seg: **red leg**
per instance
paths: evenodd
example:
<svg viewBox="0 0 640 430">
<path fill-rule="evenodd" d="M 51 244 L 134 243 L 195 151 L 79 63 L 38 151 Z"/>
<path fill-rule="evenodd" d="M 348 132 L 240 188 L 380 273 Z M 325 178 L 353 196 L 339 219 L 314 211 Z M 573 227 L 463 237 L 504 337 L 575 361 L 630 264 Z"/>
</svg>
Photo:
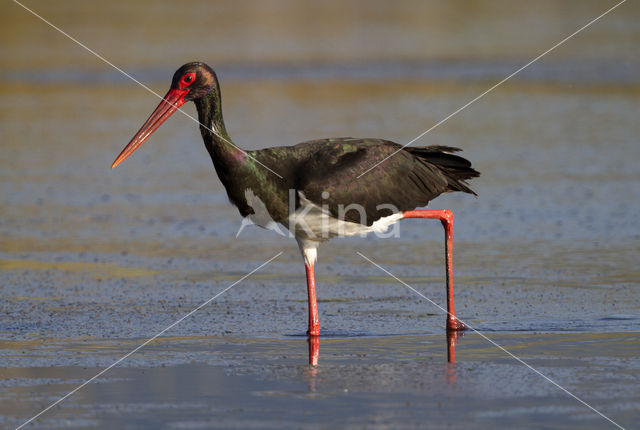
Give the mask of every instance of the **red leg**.
<svg viewBox="0 0 640 430">
<path fill-rule="evenodd" d="M 447 330 L 466 330 L 465 325 L 456 318 L 455 311 L 453 287 L 452 262 L 453 247 L 453 213 L 449 210 L 446 209 L 442 210 L 417 210 L 404 212 L 403 218 L 415 218 L 436 219 L 440 220 L 445 230 L 445 254 L 446 276 L 447 300 L 447 309 L 448 313 L 446 326 Z"/>
<path fill-rule="evenodd" d="M 309 327 L 306 335 L 315 336 L 320 335 L 320 327 L 318 315 L 315 284 L 314 268 L 313 264 L 305 264 L 307 281 L 308 295 L 309 323 Z"/>
</svg>

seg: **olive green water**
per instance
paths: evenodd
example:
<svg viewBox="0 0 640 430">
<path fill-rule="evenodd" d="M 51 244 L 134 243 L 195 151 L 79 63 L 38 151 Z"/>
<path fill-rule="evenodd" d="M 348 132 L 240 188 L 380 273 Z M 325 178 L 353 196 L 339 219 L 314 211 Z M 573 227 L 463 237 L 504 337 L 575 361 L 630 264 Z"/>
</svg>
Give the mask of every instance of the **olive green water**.
<svg viewBox="0 0 640 430">
<path fill-rule="evenodd" d="M 15 4 L 1 4 L 0 148 L 0 428 L 15 428 L 277 254 L 277 258 L 30 423 L 28 428 L 569 428 L 612 428 L 616 426 L 472 330 L 457 340 L 454 363 L 448 363 L 443 311 L 361 257 L 362 253 L 441 306 L 445 304 L 441 228 L 437 222 L 410 220 L 400 223 L 400 238 L 339 239 L 322 246 L 316 271 L 322 332 L 318 368 L 307 366 L 305 273 L 294 241 L 251 226 L 236 237 L 241 218 L 227 201 L 193 121 L 179 114 L 166 123 L 136 154 L 112 172 L 109 166 L 159 100 Z M 446 195 L 429 206 L 453 209 L 455 217 L 454 274 L 459 318 L 625 429 L 635 427 L 640 411 L 640 167 L 640 56 L 640 7 L 629 1 L 415 143 L 459 146 L 483 175 L 472 184 L 480 196 Z M 376 136 L 406 143 L 613 5 L 605 1 L 534 2 L 325 2 L 321 4 L 278 2 L 109 3 L 33 1 L 27 6 L 163 95 L 175 68 L 187 61 L 204 60 L 219 72 L 227 128 L 237 144 L 252 149 L 332 136 Z"/>
</svg>

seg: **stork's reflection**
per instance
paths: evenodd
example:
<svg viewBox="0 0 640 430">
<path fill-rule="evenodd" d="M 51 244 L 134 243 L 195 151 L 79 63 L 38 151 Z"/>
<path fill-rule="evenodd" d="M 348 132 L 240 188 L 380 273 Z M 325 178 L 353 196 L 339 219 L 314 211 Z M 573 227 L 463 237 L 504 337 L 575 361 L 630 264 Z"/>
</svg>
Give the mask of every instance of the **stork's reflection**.
<svg viewBox="0 0 640 430">
<path fill-rule="evenodd" d="M 458 339 L 465 335 L 462 331 L 451 330 L 447 330 L 446 334 L 447 354 L 447 361 L 450 363 L 455 363 L 455 350 Z M 309 365 L 314 367 L 318 365 L 319 359 L 320 340 L 320 336 L 316 335 L 308 335 L 309 361 Z"/>
<path fill-rule="evenodd" d="M 458 339 L 464 336 L 464 332 L 458 331 L 447 330 L 446 334 L 447 348 L 447 361 L 450 363 L 455 363 L 455 350 L 457 343 Z"/>
<path fill-rule="evenodd" d="M 318 365 L 319 355 L 320 339 L 320 335 L 311 335 L 308 337 L 309 353 L 309 365 L 314 367 Z"/>
</svg>

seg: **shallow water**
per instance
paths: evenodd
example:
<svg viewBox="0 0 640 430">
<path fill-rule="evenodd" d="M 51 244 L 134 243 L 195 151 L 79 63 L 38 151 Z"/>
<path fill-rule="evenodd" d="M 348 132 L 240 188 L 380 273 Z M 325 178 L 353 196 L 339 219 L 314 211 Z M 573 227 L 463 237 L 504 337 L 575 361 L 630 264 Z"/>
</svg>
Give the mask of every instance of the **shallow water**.
<svg viewBox="0 0 640 430">
<path fill-rule="evenodd" d="M 12 3 L 2 6 L 0 33 L 4 50 L 0 73 L 0 281 L 0 426 L 13 429 L 278 253 L 283 254 L 36 420 L 35 428 L 418 428 L 428 425 L 435 428 L 616 428 L 612 423 L 472 331 L 457 340 L 454 363 L 448 363 L 443 312 L 356 254 L 362 253 L 438 304 L 445 305 L 442 231 L 438 222 L 403 220 L 398 238 L 337 239 L 322 246 L 316 271 L 322 332 L 318 368 L 307 366 L 305 274 L 294 241 L 251 226 L 235 237 L 241 223 L 236 210 L 229 205 L 192 120 L 176 115 L 124 164 L 112 171 L 107 167 L 159 101 Z M 640 192 L 638 187 L 640 76 L 638 5 L 629 2 L 427 135 L 418 143 L 459 146 L 483 176 L 472 183 L 479 196 L 441 195 L 430 207 L 453 209 L 455 216 L 454 269 L 457 311 L 463 320 L 620 425 L 630 429 L 640 410 L 639 371 L 640 334 Z M 190 8 L 132 2 L 107 4 L 31 2 L 27 5 L 162 94 L 175 68 L 185 61 L 202 58 L 216 68 L 221 80 L 226 123 L 235 142 L 248 149 L 287 144 L 324 136 L 376 136 L 406 143 L 611 6 L 607 1 L 525 4 L 509 2 L 426 2 L 304 5 L 282 2 L 244 4 L 191 2 Z"/>
<path fill-rule="evenodd" d="M 122 428 L 130 427 L 167 428 L 284 428 L 373 427 L 408 428 L 423 427 L 446 428 L 455 427 L 479 429 L 500 426 L 515 428 L 557 428 L 558 423 L 570 428 L 606 428 L 600 417 L 521 364 L 509 358 L 473 333 L 459 340 L 457 355 L 463 358 L 454 365 L 447 364 L 441 335 L 341 338 L 321 338 L 321 365 L 316 368 L 306 366 L 306 347 L 304 339 L 254 339 L 231 337 L 167 337 L 145 349 L 96 383 L 86 386 L 52 414 L 39 420 L 39 427 Z M 638 371 L 637 350 L 638 334 L 615 334 L 573 333 L 569 334 L 493 335 L 495 340 L 517 354 L 541 372 L 563 383 L 567 390 L 580 394 L 589 404 L 614 416 L 622 423 L 631 424 L 637 411 L 635 379 Z M 51 341 L 59 355 L 53 365 L 8 368 L 3 384 L 5 406 L 23 416 L 32 410 L 19 400 L 28 392 L 33 403 L 45 405 L 54 401 L 135 345 L 137 341 L 120 339 L 112 341 L 77 340 L 72 343 Z M 593 343 L 609 352 L 594 351 Z"/>
</svg>

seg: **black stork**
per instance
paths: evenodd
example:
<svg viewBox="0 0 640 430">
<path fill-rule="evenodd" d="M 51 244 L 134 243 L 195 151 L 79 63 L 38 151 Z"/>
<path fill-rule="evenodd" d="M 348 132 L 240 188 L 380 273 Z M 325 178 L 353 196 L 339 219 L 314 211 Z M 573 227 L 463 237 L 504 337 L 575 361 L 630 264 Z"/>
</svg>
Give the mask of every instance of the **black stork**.
<svg viewBox="0 0 640 430">
<path fill-rule="evenodd" d="M 448 330 L 462 330 L 466 327 L 455 316 L 451 270 L 452 240 L 452 215 L 450 210 L 416 210 L 443 193 L 457 191 L 474 194 L 465 181 L 480 175 L 467 159 L 454 154 L 460 149 L 446 146 L 406 147 L 387 140 L 367 138 L 331 138 L 304 142 L 293 146 L 284 146 L 246 151 L 233 144 L 226 130 L 222 115 L 220 87 L 215 73 L 206 63 L 190 62 L 175 71 L 169 91 L 148 119 L 112 164 L 113 169 L 129 156 L 181 106 L 191 100 L 197 108 L 201 134 L 216 171 L 227 192 L 230 202 L 236 206 L 243 217 L 250 217 L 264 227 L 275 222 L 287 228 L 296 238 L 305 262 L 309 305 L 309 326 L 307 335 L 318 336 L 320 331 L 316 300 L 314 269 L 319 244 L 333 237 L 386 231 L 391 225 L 403 218 L 438 218 L 445 228 L 447 278 Z"/>
</svg>

